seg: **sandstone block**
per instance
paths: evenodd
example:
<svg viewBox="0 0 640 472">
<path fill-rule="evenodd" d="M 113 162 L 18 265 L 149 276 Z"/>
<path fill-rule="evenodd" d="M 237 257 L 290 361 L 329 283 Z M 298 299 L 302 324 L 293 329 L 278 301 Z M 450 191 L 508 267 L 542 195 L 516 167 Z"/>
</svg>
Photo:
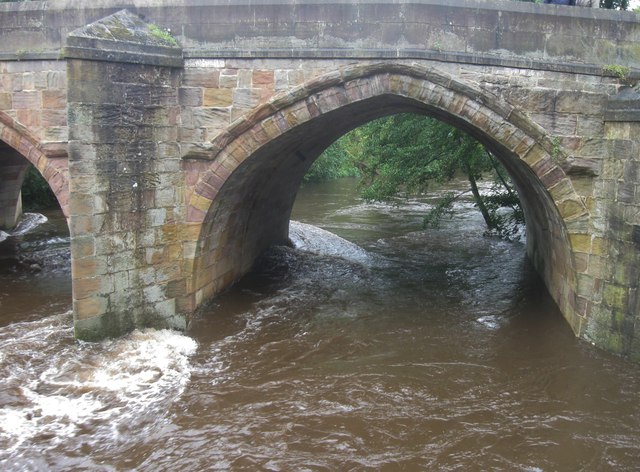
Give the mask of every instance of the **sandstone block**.
<svg viewBox="0 0 640 472">
<path fill-rule="evenodd" d="M 233 93 L 232 89 L 222 88 L 217 88 L 215 89 L 204 89 L 204 96 L 203 105 L 206 107 L 227 107 L 232 105 L 233 101 Z"/>
<path fill-rule="evenodd" d="M 184 70 L 183 85 L 187 87 L 214 88 L 218 88 L 220 85 L 220 71 L 213 68 L 189 68 L 189 67 Z"/>
<path fill-rule="evenodd" d="M 93 296 L 84 299 L 74 300 L 73 304 L 75 317 L 81 320 L 92 318 L 103 314 L 106 312 L 108 305 L 108 298 L 103 296 Z"/>
</svg>

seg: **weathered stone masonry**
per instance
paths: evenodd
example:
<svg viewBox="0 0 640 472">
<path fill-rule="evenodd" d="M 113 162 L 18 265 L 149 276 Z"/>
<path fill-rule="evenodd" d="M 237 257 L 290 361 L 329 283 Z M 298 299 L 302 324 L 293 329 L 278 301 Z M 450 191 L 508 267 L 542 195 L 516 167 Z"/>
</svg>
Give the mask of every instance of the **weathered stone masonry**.
<svg viewBox="0 0 640 472">
<path fill-rule="evenodd" d="M 3 216 L 0 220 L 0 228 L 11 228 L 19 218 L 21 211 L 18 207 L 18 198 L 23 176 L 26 168 L 10 170 L 14 151 L 21 157 L 24 165 L 31 163 L 40 171 L 49 184 L 57 198 L 65 215 L 68 215 L 68 193 L 66 67 L 63 62 L 53 61 L 15 61 L 11 62 L 0 62 L 0 140 L 6 144 L 0 155 L 2 160 L 3 186 L 0 192 L 0 212 Z"/>
<path fill-rule="evenodd" d="M 13 94 L 21 91 L 13 69 L 38 62 L 0 62 L 3 87 L 0 91 L 3 142 L 41 167 L 59 169 L 58 176 L 70 176 L 67 187 L 72 244 L 75 325 L 77 335 L 88 340 L 125 332 L 137 326 L 184 327 L 193 311 L 245 274 L 264 247 L 286 240 L 290 210 L 304 172 L 327 145 L 347 131 L 371 119 L 398 111 L 434 115 L 471 133 L 491 149 L 505 165 L 517 185 L 528 219 L 528 253 L 575 334 L 606 348 L 640 359 L 640 342 L 634 328 L 640 312 L 637 290 L 640 264 L 639 125 L 638 94 L 626 85 L 635 80 L 640 54 L 637 41 L 640 30 L 632 15 L 510 2 L 454 1 L 448 6 L 425 0 L 411 3 L 370 2 L 325 4 L 288 2 L 170 7 L 147 1 L 145 5 L 82 6 L 82 22 L 70 28 L 71 16 L 53 6 L 50 17 L 32 5 L 24 18 L 38 17 L 49 26 L 65 24 L 65 34 L 54 35 L 49 44 L 65 48 L 66 61 L 43 61 L 66 69 L 57 81 L 69 87 L 54 97 L 53 82 L 38 91 L 32 112 L 18 115 Z M 68 123 L 43 120 L 45 97 L 59 109 L 62 96 L 68 102 Z M 631 67 L 623 79 L 602 72 L 606 63 Z M 151 23 L 170 29 L 176 42 Z M 55 159 L 69 166 L 50 167 Z M 68 146 L 61 146 L 68 126 Z"/>
<path fill-rule="evenodd" d="M 179 148 L 177 144 L 179 111 L 178 96 L 179 71 L 182 67 L 181 50 L 163 38 L 154 36 L 148 25 L 133 15 L 123 12 L 70 34 L 67 44 L 69 95 L 69 163 L 71 179 L 70 231 L 74 242 L 72 267 L 76 334 L 85 339 L 99 339 L 107 333 L 119 334 L 140 326 L 186 328 L 186 318 L 176 316 L 175 297 L 167 297 L 168 287 L 182 276 L 178 262 L 182 256 L 180 224 L 183 219 L 179 210 L 182 200 Z M 110 60 L 94 60 L 110 54 Z"/>
</svg>

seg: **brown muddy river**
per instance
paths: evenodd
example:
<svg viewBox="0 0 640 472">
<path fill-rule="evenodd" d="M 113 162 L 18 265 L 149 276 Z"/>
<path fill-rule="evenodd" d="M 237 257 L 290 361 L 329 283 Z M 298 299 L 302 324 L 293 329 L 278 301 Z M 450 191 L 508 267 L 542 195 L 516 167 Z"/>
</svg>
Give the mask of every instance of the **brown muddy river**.
<svg viewBox="0 0 640 472">
<path fill-rule="evenodd" d="M 622 471 L 640 469 L 640 367 L 602 352 L 576 339 L 526 260 L 523 244 L 483 236 L 482 220 L 469 202 L 458 204 L 455 217 L 437 230 L 420 230 L 420 219 L 430 199 L 405 201 L 397 205 L 366 205 L 355 196 L 353 180 L 303 187 L 292 218 L 333 232 L 356 246 L 309 226 L 295 224 L 291 238 L 305 249 L 276 248 L 264 257 L 256 271 L 202 312 L 185 333 L 147 330 L 100 344 L 79 343 L 73 340 L 68 252 L 63 220 L 49 213 L 49 221 L 0 243 L 0 470 L 174 471 L 227 470 L 310 471 L 376 470 L 483 471 Z"/>
</svg>

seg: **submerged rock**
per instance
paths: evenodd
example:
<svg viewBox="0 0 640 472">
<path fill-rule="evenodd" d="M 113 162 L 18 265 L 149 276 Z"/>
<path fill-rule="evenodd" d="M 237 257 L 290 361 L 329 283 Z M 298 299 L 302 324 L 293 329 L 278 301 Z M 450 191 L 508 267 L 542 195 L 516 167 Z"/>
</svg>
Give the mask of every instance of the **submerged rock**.
<svg viewBox="0 0 640 472">
<path fill-rule="evenodd" d="M 10 236 L 18 236 L 26 234 L 30 232 L 38 226 L 47 222 L 48 218 L 42 214 L 36 213 L 24 213 L 22 218 L 18 224 L 15 228 L 11 233 Z"/>
<path fill-rule="evenodd" d="M 16 227 L 9 232 L 0 231 L 0 272 L 29 273 L 35 273 L 65 272 L 70 271 L 70 238 L 65 234 L 61 234 L 56 224 L 51 224 L 50 220 L 44 215 L 36 213 L 25 213 Z"/>
<path fill-rule="evenodd" d="M 315 226 L 291 220 L 289 228 L 289 237 L 294 247 L 297 249 L 318 254 L 343 258 L 350 261 L 362 263 L 366 263 L 370 262 L 370 255 L 363 249 L 359 246 L 332 233 Z"/>
</svg>

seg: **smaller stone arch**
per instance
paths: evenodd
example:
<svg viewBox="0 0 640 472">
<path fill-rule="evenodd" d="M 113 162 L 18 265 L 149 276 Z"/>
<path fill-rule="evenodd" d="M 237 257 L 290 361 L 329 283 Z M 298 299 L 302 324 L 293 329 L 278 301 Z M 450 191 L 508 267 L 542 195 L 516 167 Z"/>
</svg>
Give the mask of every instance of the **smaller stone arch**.
<svg viewBox="0 0 640 472">
<path fill-rule="evenodd" d="M 190 192 L 187 214 L 190 224 L 200 225 L 191 261 L 187 261 L 194 308 L 213 296 L 249 270 L 254 259 L 266 246 L 286 239 L 288 219 L 296 189 L 305 171 L 328 144 L 341 135 L 367 121 L 396 112 L 412 111 L 431 115 L 467 131 L 496 154 L 510 173 L 519 191 L 526 214 L 534 222 L 529 226 L 528 253 L 567 320 L 578 335 L 582 333 L 586 310 L 579 304 L 575 262 L 571 246 L 571 234 L 582 232 L 591 216 L 560 164 L 566 156 L 546 132 L 523 113 L 492 93 L 433 68 L 416 65 L 377 63 L 346 67 L 319 77 L 274 98 L 237 121 L 212 141 L 210 163 Z M 271 205 L 285 217 L 274 217 L 275 213 L 266 206 Z M 335 119 L 344 122 L 343 129 L 336 129 Z M 278 174 L 287 172 L 293 184 Z M 311 142 L 300 146 L 301 141 Z"/>
<path fill-rule="evenodd" d="M 58 148 L 46 150 L 44 145 L 40 142 L 36 136 L 18 122 L 4 112 L 0 111 L 0 140 L 13 149 L 37 169 L 49 185 L 55 196 L 65 217 L 69 219 L 69 191 L 68 162 L 66 150 Z"/>
</svg>

